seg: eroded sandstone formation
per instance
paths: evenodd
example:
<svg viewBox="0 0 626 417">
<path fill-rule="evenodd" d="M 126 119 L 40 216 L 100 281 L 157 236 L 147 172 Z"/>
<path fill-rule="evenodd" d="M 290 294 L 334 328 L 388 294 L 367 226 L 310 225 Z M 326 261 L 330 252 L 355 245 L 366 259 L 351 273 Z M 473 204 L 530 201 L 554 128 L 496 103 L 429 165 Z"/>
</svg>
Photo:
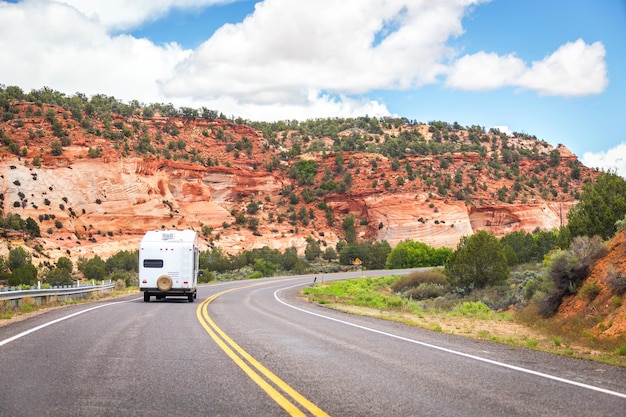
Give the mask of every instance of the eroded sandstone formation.
<svg viewBox="0 0 626 417">
<path fill-rule="evenodd" d="M 568 211 L 576 204 L 576 193 L 595 173 L 582 165 L 562 144 L 555 148 L 530 136 L 508 137 L 500 133 L 438 125 L 382 124 L 381 133 L 373 134 L 353 124 L 333 138 L 287 128 L 269 137 L 248 125 L 220 119 L 125 116 L 91 117 L 88 123 L 73 121 L 68 110 L 56 106 L 16 103 L 12 108 L 20 121 L 4 121 L 0 173 L 3 212 L 36 219 L 41 230 L 41 243 L 53 256 L 108 256 L 122 249 L 134 249 L 145 230 L 167 228 L 193 228 L 202 232 L 205 246 L 218 246 L 231 253 L 264 246 L 282 250 L 294 246 L 302 253 L 311 236 L 323 246 L 334 245 L 346 235 L 341 225 L 346 216 L 353 215 L 359 239 L 387 240 L 392 246 L 406 239 L 419 240 L 436 247 L 455 247 L 462 236 L 486 229 L 499 236 L 515 230 L 553 229 L 566 223 Z M 298 161 L 311 161 L 315 167 L 314 176 L 303 181 L 297 168 Z M 61 149 L 52 150 L 59 137 L 65 143 Z M 8 252 L 5 240 L 0 254 Z M 352 150 L 361 147 L 369 151 Z"/>
</svg>

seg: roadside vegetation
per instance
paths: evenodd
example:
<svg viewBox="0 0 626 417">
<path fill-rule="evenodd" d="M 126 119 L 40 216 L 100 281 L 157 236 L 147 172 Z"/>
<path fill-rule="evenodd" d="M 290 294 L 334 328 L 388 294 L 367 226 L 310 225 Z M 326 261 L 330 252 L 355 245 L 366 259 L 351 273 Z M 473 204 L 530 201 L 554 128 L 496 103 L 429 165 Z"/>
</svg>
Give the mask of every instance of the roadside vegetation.
<svg viewBox="0 0 626 417">
<path fill-rule="evenodd" d="M 598 281 L 587 281 L 595 263 L 607 256 L 608 244 L 597 232 L 609 239 L 624 239 L 626 222 L 625 195 L 610 190 L 622 190 L 626 182 L 613 173 L 600 175 L 598 182 L 587 185 L 578 206 L 571 212 L 568 226 L 551 232 L 537 230 L 532 233 L 520 231 L 511 233 L 499 239 L 483 231 L 462 238 L 457 247 L 448 257 L 443 267 L 425 269 L 403 276 L 390 276 L 324 283 L 302 291 L 311 301 L 344 311 L 399 321 L 436 331 L 455 334 L 626 366 L 626 339 L 623 334 L 605 338 L 601 333 L 614 324 L 597 314 L 589 319 L 565 322 L 554 318 L 565 299 L 574 297 L 584 306 L 594 302 L 604 287 L 609 292 L 607 308 L 612 315 L 621 308 L 626 290 L 626 274 L 611 265 L 607 268 L 608 273 Z M 609 226 L 606 219 L 619 219 Z M 593 231 L 593 236 L 585 234 L 587 230 Z"/>
<path fill-rule="evenodd" d="M 121 282 L 117 282 L 115 287 L 110 291 L 106 292 L 102 291 L 98 291 L 89 293 L 83 298 L 72 300 L 51 300 L 44 304 L 40 304 L 34 299 L 30 297 L 22 298 L 20 306 L 14 306 L 9 302 L 0 302 L 0 327 L 8 323 L 13 319 L 19 319 L 27 318 L 38 313 L 65 306 L 92 302 L 100 300 L 115 298 L 135 293 L 137 289 L 136 287 L 127 287 Z M 49 285 L 43 283 L 42 288 L 49 288 Z M 104 282 L 93 282 L 97 285 L 101 285 Z"/>
<path fill-rule="evenodd" d="M 429 330 L 569 356 L 583 358 L 626 367 L 626 345 L 623 340 L 606 340 L 595 336 L 588 331 L 563 327 L 547 318 L 542 318 L 537 311 L 541 297 L 527 299 L 529 295 L 527 286 L 529 282 L 535 282 L 534 277 L 529 280 L 528 276 L 539 275 L 539 271 L 513 271 L 508 285 L 494 286 L 466 294 L 454 291 L 447 282 L 443 269 L 436 268 L 399 276 L 393 275 L 375 278 L 361 278 L 352 280 L 321 283 L 303 290 L 303 294 L 312 302 L 344 312 L 395 321 Z"/>
</svg>

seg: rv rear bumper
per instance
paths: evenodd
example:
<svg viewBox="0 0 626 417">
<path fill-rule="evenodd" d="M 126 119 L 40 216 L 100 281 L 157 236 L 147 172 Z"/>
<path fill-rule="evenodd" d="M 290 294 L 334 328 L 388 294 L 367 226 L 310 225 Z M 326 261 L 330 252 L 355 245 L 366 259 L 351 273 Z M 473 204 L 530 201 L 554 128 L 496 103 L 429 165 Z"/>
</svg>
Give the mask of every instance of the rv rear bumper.
<svg viewBox="0 0 626 417">
<path fill-rule="evenodd" d="M 155 287 L 153 288 L 147 288 L 143 287 L 145 288 L 140 288 L 141 291 L 149 293 L 149 295 L 153 296 L 162 295 L 166 295 L 173 296 L 180 295 L 180 296 L 192 294 L 192 293 L 196 292 L 196 288 L 178 288 L 180 289 L 173 288 L 167 291 L 163 291 Z"/>
</svg>

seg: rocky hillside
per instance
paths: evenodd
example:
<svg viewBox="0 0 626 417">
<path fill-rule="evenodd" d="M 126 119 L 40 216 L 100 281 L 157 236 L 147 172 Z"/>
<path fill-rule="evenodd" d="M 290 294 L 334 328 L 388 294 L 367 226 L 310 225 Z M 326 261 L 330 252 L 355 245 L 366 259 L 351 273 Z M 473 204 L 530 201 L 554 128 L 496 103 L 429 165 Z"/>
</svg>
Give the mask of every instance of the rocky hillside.
<svg viewBox="0 0 626 417">
<path fill-rule="evenodd" d="M 582 335 L 589 340 L 590 344 L 606 342 L 611 342 L 616 346 L 626 346 L 626 304 L 623 299 L 626 292 L 626 230 L 621 230 L 610 240 L 606 243 L 607 249 L 607 254 L 594 263 L 588 276 L 576 294 L 567 295 L 555 316 L 551 320 L 551 328 L 558 328 L 561 333 Z"/>
<path fill-rule="evenodd" d="M 576 202 L 583 183 L 596 175 L 562 145 L 555 147 L 528 134 L 507 135 L 499 131 L 442 122 L 419 123 L 399 118 L 330 119 L 301 122 L 257 123 L 227 118 L 211 110 L 175 109 L 170 105 L 124 105 L 109 97 L 64 96 L 46 89 L 26 95 L 9 88 L 0 91 L 0 159 L 1 207 L 3 214 L 12 213 L 37 221 L 43 235 L 32 243 L 53 256 L 107 256 L 121 249 L 135 249 L 146 229 L 193 228 L 200 231 L 206 245 L 217 245 L 232 253 L 264 246 L 281 249 L 294 246 L 303 251 L 309 236 L 328 246 L 345 237 L 344 222 L 352 215 L 359 239 L 387 240 L 392 246 L 405 239 L 420 240 L 434 247 L 455 247 L 461 236 L 487 229 L 499 236 L 515 230 L 553 229 L 565 223 L 567 212 Z M 6 255 L 7 240 L 0 251 L 0 255 Z"/>
</svg>

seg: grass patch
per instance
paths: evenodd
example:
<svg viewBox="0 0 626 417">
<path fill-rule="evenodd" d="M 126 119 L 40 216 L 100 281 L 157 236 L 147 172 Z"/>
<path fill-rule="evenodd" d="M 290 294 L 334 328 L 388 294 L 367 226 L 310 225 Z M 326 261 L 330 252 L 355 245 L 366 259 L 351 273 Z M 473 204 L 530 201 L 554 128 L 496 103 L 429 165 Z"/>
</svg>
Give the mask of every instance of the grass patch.
<svg viewBox="0 0 626 417">
<path fill-rule="evenodd" d="M 303 292 L 310 301 L 314 301 L 320 303 L 340 302 L 344 304 L 368 307 L 382 309 L 401 309 L 409 304 L 399 296 L 391 294 L 390 285 L 398 278 L 395 276 L 387 276 L 389 277 L 366 278 L 342 281 L 333 281 L 307 288 Z"/>
<path fill-rule="evenodd" d="M 457 314 L 461 316 L 474 318 L 484 320 L 492 319 L 496 313 L 491 310 L 487 305 L 480 301 L 473 302 L 465 302 L 458 304 L 454 310 L 450 313 L 453 315 Z"/>
<path fill-rule="evenodd" d="M 540 342 L 536 339 L 527 339 L 526 342 L 526 346 L 531 349 L 535 349 L 538 347 L 539 343 Z"/>
<path fill-rule="evenodd" d="M 464 295 L 451 291 L 437 298 L 418 300 L 407 297 L 410 289 L 408 282 L 419 287 L 427 279 L 420 275 L 415 275 L 410 278 L 396 276 L 370 277 L 341 281 L 332 281 L 304 289 L 303 293 L 310 301 L 352 314 L 360 314 L 404 323 L 437 332 L 455 334 L 478 339 L 592 360 L 619 366 L 626 366 L 626 345 L 618 346 L 619 341 L 605 339 L 596 334 L 598 330 L 585 330 L 598 324 L 597 319 L 574 317 L 569 321 L 541 317 L 537 304 L 528 302 L 524 308 L 510 302 L 516 298 L 524 299 L 524 293 L 507 291 L 507 286 L 487 288 Z M 595 289 L 590 287 L 588 296 L 584 290 L 584 298 L 592 298 Z M 608 321 L 598 328 L 609 328 L 612 323 Z M 395 289 L 403 289 L 399 294 Z"/>
<path fill-rule="evenodd" d="M 24 304 L 21 309 L 23 313 L 27 313 L 35 311 L 35 307 L 29 304 Z"/>
<path fill-rule="evenodd" d="M 486 330 L 479 330 L 477 334 L 480 339 L 483 339 L 488 340 L 491 338 L 491 334 Z"/>
<path fill-rule="evenodd" d="M 620 307 L 622 305 L 622 301 L 620 296 L 619 296 L 616 295 L 611 298 L 611 304 L 616 308 Z"/>
<path fill-rule="evenodd" d="M 616 355 L 625 356 L 626 354 L 626 345 L 622 345 L 615 348 L 614 354 L 615 353 Z"/>
</svg>

